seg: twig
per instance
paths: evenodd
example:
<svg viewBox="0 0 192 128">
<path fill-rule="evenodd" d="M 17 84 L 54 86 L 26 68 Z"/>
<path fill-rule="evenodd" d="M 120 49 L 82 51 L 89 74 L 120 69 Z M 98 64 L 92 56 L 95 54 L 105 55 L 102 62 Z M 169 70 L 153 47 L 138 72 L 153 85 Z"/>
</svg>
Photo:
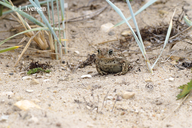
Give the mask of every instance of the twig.
<svg viewBox="0 0 192 128">
<path fill-rule="evenodd" d="M 86 104 L 86 105 L 90 104 L 86 101 L 85 97 L 83 97 L 84 101 Z"/>
<path fill-rule="evenodd" d="M 78 17 L 72 18 L 68 20 L 65 20 L 65 23 L 81 21 L 85 20 L 90 19 L 97 16 L 103 12 L 103 11 L 107 9 L 108 5 L 106 5 L 106 6 L 90 14 L 83 15 Z M 63 22 L 59 22 L 57 23 L 56 24 L 56 25 L 60 24 Z"/>
<path fill-rule="evenodd" d="M 96 44 L 97 45 L 102 45 L 109 42 L 118 41 L 118 39 L 112 39 L 114 40 L 110 40 L 106 41 Z"/>
<path fill-rule="evenodd" d="M 109 90 L 103 100 L 101 111 L 102 111 L 104 106 L 104 102 L 106 99 L 108 95 L 109 92 Z"/>
<path fill-rule="evenodd" d="M 90 4 L 91 3 L 96 0 L 90 0 L 87 5 L 88 7 Z"/>
<path fill-rule="evenodd" d="M 169 41 L 179 36 L 179 35 L 184 33 L 188 31 L 189 30 L 191 30 L 192 26 L 191 26 L 187 28 L 186 29 L 179 33 L 174 36 L 172 36 L 169 40 Z M 163 43 L 162 43 L 155 45 L 156 47 L 151 48 L 147 48 L 146 50 L 152 51 L 153 50 L 157 48 L 158 48 L 158 47 L 163 45 Z M 174 44 L 175 46 L 176 42 L 172 41 L 174 42 L 168 43 L 168 45 L 173 45 Z"/>
<path fill-rule="evenodd" d="M 113 112 L 115 106 L 117 101 L 118 96 L 117 96 L 112 109 L 111 112 Z"/>
<path fill-rule="evenodd" d="M 191 26 L 187 28 L 181 32 L 180 32 L 177 34 L 173 36 L 168 40 L 170 41 L 172 39 L 177 37 L 181 34 L 186 32 L 192 28 L 192 26 Z"/>
<path fill-rule="evenodd" d="M 192 45 L 192 43 L 187 41 L 183 41 L 185 42 L 191 45 Z"/>
</svg>

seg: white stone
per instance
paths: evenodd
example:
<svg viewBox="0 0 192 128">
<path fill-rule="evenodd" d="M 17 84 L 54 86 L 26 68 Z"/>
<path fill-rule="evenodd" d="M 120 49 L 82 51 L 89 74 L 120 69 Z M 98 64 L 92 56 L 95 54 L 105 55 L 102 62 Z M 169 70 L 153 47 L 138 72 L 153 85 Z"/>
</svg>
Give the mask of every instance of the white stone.
<svg viewBox="0 0 192 128">
<path fill-rule="evenodd" d="M 30 82 L 31 85 L 35 85 L 39 84 L 39 81 L 35 79 L 32 79 Z"/>
<path fill-rule="evenodd" d="M 132 98 L 135 94 L 134 92 L 124 92 L 122 95 L 123 100 L 124 99 L 128 99 Z"/>
<path fill-rule="evenodd" d="M 0 118 L 0 122 L 7 121 L 9 117 L 8 115 L 2 115 Z"/>
<path fill-rule="evenodd" d="M 108 23 L 101 25 L 101 31 L 106 32 L 110 31 L 110 30 L 114 25 L 111 23 Z"/>
<path fill-rule="evenodd" d="M 170 82 L 174 81 L 174 78 L 170 77 L 169 80 Z"/>
<path fill-rule="evenodd" d="M 35 90 L 28 90 L 27 88 L 26 92 L 31 93 Z"/>
<path fill-rule="evenodd" d="M 30 76 L 25 76 L 21 78 L 23 79 L 21 80 L 29 80 L 33 78 Z"/>
<path fill-rule="evenodd" d="M 76 54 L 80 54 L 80 52 L 79 51 L 75 51 Z"/>
<path fill-rule="evenodd" d="M 84 78 L 91 78 L 92 76 L 88 74 L 89 75 L 83 75 L 81 76 L 82 80 Z"/>
</svg>

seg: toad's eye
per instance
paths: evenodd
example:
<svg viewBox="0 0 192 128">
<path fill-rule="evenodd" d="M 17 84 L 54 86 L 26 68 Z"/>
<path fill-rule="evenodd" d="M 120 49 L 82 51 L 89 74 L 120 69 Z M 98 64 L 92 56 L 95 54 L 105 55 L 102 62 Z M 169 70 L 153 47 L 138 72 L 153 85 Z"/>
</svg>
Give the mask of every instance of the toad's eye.
<svg viewBox="0 0 192 128">
<path fill-rule="evenodd" d="M 99 55 L 100 51 L 100 50 L 98 49 L 97 51 Z"/>
<path fill-rule="evenodd" d="M 113 50 L 111 48 L 109 51 L 109 55 L 112 55 L 113 54 Z"/>
</svg>

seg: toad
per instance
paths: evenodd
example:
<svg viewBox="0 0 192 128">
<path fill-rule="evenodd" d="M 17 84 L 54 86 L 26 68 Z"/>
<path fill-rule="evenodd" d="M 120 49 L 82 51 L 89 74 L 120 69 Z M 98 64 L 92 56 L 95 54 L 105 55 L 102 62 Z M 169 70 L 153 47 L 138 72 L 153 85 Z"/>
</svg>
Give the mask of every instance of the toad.
<svg viewBox="0 0 192 128">
<path fill-rule="evenodd" d="M 116 75 L 123 75 L 127 73 L 129 68 L 129 64 L 125 57 L 121 54 L 114 53 L 112 49 L 104 48 L 100 48 L 99 50 L 98 48 L 98 53 L 96 57 L 95 64 L 96 64 L 96 68 L 99 74 L 104 75 L 106 75 L 110 73 L 114 73 Z"/>
</svg>

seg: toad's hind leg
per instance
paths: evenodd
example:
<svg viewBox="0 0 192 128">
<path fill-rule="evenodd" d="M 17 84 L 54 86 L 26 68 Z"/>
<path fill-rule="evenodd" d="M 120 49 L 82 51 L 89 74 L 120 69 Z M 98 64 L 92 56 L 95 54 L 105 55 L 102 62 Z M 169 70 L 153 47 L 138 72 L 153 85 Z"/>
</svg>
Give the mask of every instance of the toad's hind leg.
<svg viewBox="0 0 192 128">
<path fill-rule="evenodd" d="M 128 71 L 128 63 L 127 62 L 123 62 L 122 65 L 122 71 L 114 75 L 123 75 L 127 73 Z"/>
</svg>

